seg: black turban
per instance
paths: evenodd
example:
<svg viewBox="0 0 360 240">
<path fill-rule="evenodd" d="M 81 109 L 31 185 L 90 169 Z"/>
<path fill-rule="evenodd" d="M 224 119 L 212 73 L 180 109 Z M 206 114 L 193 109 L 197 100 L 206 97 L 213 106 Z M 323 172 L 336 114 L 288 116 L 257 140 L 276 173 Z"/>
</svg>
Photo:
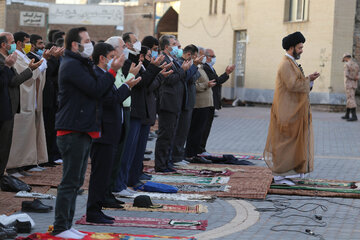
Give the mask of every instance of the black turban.
<svg viewBox="0 0 360 240">
<path fill-rule="evenodd" d="M 290 34 L 282 39 L 282 47 L 286 50 L 288 50 L 290 47 L 295 46 L 299 43 L 305 43 L 305 38 L 302 34 L 301 32 L 295 32 L 291 34 Z"/>
</svg>

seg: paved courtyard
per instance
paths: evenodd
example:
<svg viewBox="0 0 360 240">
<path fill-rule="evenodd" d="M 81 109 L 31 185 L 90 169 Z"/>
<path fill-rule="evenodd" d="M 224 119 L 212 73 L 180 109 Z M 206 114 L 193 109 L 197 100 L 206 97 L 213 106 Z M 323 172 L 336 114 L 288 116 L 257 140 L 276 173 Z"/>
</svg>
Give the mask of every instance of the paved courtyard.
<svg viewBox="0 0 360 240">
<path fill-rule="evenodd" d="M 107 211 L 109 215 L 123 216 L 188 219 L 197 220 L 208 219 L 209 225 L 205 232 L 199 231 L 177 230 L 146 228 L 129 228 L 76 225 L 77 229 L 86 231 L 109 232 L 117 232 L 137 234 L 150 234 L 180 236 L 194 236 L 200 239 L 296 239 L 360 239 L 360 199 L 327 198 L 291 196 L 268 195 L 266 200 L 249 200 L 217 199 L 212 202 L 187 202 L 183 201 L 171 202 L 173 204 L 196 204 L 200 203 L 208 206 L 208 213 L 196 214 L 141 212 Z M 360 181 L 360 122 L 347 122 L 340 119 L 342 113 L 333 113 L 313 111 L 313 124 L 315 139 L 315 171 L 306 177 L 315 178 Z M 218 112 L 219 117 L 215 118 L 207 149 L 209 152 L 224 153 L 235 153 L 261 155 L 264 149 L 269 121 L 270 107 L 237 107 L 235 108 L 225 108 Z M 47 214 L 29 214 L 37 222 L 34 231 L 45 232 L 50 224 L 52 224 L 54 212 Z M 78 196 L 77 204 L 76 219 L 80 218 L 85 212 L 87 195 Z M 148 142 L 148 149 L 154 149 L 155 140 Z M 265 166 L 263 161 L 252 161 L 259 166 Z M 54 205 L 54 201 L 44 199 L 44 203 Z M 155 203 L 171 203 L 168 201 L 154 200 Z M 311 230 L 312 235 L 304 234 L 306 229 Z M 314 215 L 321 215 L 322 220 L 317 220 Z"/>
</svg>

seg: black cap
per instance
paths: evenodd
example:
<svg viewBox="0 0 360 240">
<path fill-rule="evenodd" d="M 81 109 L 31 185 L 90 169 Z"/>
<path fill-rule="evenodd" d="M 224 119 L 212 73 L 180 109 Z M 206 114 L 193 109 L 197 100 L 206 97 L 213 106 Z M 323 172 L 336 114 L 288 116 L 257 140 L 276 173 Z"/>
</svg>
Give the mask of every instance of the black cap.
<svg viewBox="0 0 360 240">
<path fill-rule="evenodd" d="M 301 32 L 295 32 L 291 34 L 290 34 L 282 39 L 282 45 L 283 49 L 288 50 L 290 47 L 295 46 L 300 43 L 305 43 L 306 39 L 305 38 Z"/>
<path fill-rule="evenodd" d="M 140 195 L 136 197 L 135 197 L 133 205 L 134 207 L 147 208 L 151 208 L 149 207 L 153 206 L 152 202 L 149 196 L 145 195 Z"/>
</svg>

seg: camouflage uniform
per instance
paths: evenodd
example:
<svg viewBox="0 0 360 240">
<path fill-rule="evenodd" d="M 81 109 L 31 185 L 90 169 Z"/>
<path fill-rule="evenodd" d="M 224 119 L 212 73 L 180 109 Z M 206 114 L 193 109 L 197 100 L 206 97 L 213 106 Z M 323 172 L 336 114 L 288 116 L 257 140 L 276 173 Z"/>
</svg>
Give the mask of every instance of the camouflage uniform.
<svg viewBox="0 0 360 240">
<path fill-rule="evenodd" d="M 351 59 L 351 60 L 345 63 L 344 68 L 344 80 L 346 95 L 347 98 L 346 107 L 352 109 L 352 108 L 356 108 L 355 91 L 357 87 L 357 83 L 359 72 L 359 68 L 358 64 Z"/>
</svg>

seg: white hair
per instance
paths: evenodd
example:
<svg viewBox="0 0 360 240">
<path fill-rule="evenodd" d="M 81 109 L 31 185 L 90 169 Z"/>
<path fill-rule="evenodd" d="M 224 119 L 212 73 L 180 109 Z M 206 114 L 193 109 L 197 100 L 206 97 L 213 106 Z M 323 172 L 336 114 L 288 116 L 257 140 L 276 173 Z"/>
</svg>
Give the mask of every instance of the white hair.
<svg viewBox="0 0 360 240">
<path fill-rule="evenodd" d="M 111 45 L 115 48 L 120 47 L 119 40 L 123 40 L 122 37 L 118 36 L 113 36 L 109 38 L 104 42 L 109 44 Z"/>
</svg>

